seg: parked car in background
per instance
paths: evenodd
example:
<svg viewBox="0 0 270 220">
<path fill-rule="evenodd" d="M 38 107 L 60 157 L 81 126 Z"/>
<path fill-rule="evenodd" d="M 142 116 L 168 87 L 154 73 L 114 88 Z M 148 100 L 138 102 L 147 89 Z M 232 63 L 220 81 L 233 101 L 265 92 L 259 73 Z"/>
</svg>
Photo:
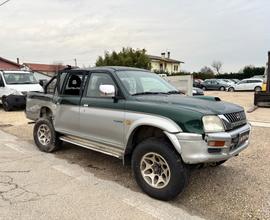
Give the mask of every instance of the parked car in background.
<svg viewBox="0 0 270 220">
<path fill-rule="evenodd" d="M 219 79 L 207 79 L 201 84 L 201 88 L 204 90 L 216 90 L 225 91 L 229 86 L 228 84 L 223 81 Z"/>
<path fill-rule="evenodd" d="M 0 103 L 2 103 L 3 109 L 6 111 L 11 111 L 13 108 L 18 107 L 24 107 L 26 103 L 26 96 L 29 91 L 41 92 L 44 90 L 43 89 L 32 73 L 24 71 L 0 71 Z"/>
<path fill-rule="evenodd" d="M 202 83 L 205 82 L 201 79 L 194 79 L 193 82 L 193 87 L 201 88 L 202 87 Z"/>
<path fill-rule="evenodd" d="M 250 79 L 245 79 L 240 81 L 237 83 L 233 85 L 228 88 L 228 91 L 232 92 L 235 91 L 260 91 L 262 90 L 263 80 L 264 79 L 248 78 Z"/>
<path fill-rule="evenodd" d="M 241 80 L 238 79 L 230 79 L 235 83 L 237 83 Z"/>
<path fill-rule="evenodd" d="M 193 96 L 202 95 L 204 95 L 204 91 L 202 89 L 195 87 L 193 87 L 192 92 Z"/>
<path fill-rule="evenodd" d="M 229 85 L 229 86 L 235 84 L 235 82 L 229 79 L 220 79 L 221 81 Z"/>
</svg>

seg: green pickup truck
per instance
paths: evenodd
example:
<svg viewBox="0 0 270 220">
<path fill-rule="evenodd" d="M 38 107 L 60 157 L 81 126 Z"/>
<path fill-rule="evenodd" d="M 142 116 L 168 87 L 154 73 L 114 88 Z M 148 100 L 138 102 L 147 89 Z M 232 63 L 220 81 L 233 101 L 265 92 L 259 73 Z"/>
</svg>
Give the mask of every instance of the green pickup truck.
<svg viewBox="0 0 270 220">
<path fill-rule="evenodd" d="M 170 200 L 177 196 L 187 184 L 189 168 L 193 165 L 209 164 L 213 166 L 218 166 L 230 158 L 236 156 L 248 146 L 249 140 L 250 126 L 246 119 L 244 109 L 237 105 L 221 101 L 219 98 L 203 96 L 191 97 L 185 96 L 166 81 L 157 75 L 145 70 L 125 67 L 99 67 L 86 69 L 66 69 L 51 79 L 45 87 L 43 92 L 30 92 L 27 97 L 26 114 L 28 118 L 35 121 L 33 134 L 36 145 L 41 151 L 52 152 L 60 148 L 62 142 L 66 142 L 93 150 L 119 158 L 125 164 L 130 162 L 136 181 L 143 191 L 152 197 L 163 200 Z"/>
</svg>

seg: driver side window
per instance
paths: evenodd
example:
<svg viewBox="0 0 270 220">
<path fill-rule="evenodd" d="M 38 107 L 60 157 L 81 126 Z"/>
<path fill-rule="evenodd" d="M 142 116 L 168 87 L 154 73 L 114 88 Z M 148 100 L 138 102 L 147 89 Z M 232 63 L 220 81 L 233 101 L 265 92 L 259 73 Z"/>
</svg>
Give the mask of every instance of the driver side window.
<svg viewBox="0 0 270 220">
<path fill-rule="evenodd" d="M 101 85 L 113 85 L 115 88 L 116 86 L 112 78 L 109 74 L 105 73 L 92 73 L 89 80 L 86 95 L 88 97 L 101 97 L 103 96 L 99 89 Z"/>
</svg>

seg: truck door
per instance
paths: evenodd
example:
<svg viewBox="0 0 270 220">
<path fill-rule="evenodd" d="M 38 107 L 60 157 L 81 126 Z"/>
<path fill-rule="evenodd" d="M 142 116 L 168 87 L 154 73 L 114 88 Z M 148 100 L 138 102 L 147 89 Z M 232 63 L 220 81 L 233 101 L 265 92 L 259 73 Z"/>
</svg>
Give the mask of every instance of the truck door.
<svg viewBox="0 0 270 220">
<path fill-rule="evenodd" d="M 85 76 L 85 72 L 81 71 L 71 71 L 67 73 L 62 73 L 60 79 L 60 84 L 59 89 L 60 87 L 59 95 L 55 96 L 53 101 L 56 107 L 55 114 L 55 120 L 54 122 L 55 130 L 62 133 L 74 135 L 79 135 L 79 130 L 80 126 L 79 121 L 79 108 L 81 96 L 83 89 L 84 82 Z"/>
<path fill-rule="evenodd" d="M 81 101 L 80 112 L 80 132 L 83 137 L 91 141 L 95 141 L 122 148 L 124 144 L 124 116 L 125 99 L 119 99 L 117 100 L 111 97 L 107 97 L 101 94 L 100 89 L 99 89 L 101 85 L 113 85 L 117 90 L 117 84 L 114 80 L 112 75 L 108 72 L 94 72 L 89 74 L 88 79 L 86 83 L 85 90 Z"/>
</svg>

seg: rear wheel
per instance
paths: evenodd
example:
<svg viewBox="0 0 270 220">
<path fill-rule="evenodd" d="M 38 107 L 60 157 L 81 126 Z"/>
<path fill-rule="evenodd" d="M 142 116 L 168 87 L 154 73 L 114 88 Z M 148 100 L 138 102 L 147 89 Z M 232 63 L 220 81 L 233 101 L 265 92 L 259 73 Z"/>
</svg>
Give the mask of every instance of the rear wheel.
<svg viewBox="0 0 270 220">
<path fill-rule="evenodd" d="M 4 111 L 11 111 L 13 109 L 11 104 L 9 103 L 7 98 L 5 97 L 2 98 L 2 103 Z"/>
<path fill-rule="evenodd" d="M 150 138 L 140 143 L 135 149 L 132 155 L 132 167 L 135 178 L 137 183 L 145 193 L 152 197 L 162 200 L 170 200 L 177 196 L 178 194 L 182 192 L 187 183 L 188 179 L 188 174 L 187 169 L 181 158 L 178 153 L 174 151 L 171 145 L 167 142 L 161 139 L 154 138 Z"/>
<path fill-rule="evenodd" d="M 40 118 L 35 124 L 33 132 L 34 140 L 37 146 L 41 151 L 48 152 L 52 152 L 58 149 L 60 149 L 59 148 L 61 144 L 58 133 L 55 131 L 52 122 L 47 118 Z"/>
<path fill-rule="evenodd" d="M 220 89 L 220 91 L 225 91 L 225 87 L 221 86 Z"/>
<path fill-rule="evenodd" d="M 257 92 L 262 91 L 262 88 L 260 86 L 256 86 L 258 87 L 255 87 L 254 91 Z"/>
</svg>

